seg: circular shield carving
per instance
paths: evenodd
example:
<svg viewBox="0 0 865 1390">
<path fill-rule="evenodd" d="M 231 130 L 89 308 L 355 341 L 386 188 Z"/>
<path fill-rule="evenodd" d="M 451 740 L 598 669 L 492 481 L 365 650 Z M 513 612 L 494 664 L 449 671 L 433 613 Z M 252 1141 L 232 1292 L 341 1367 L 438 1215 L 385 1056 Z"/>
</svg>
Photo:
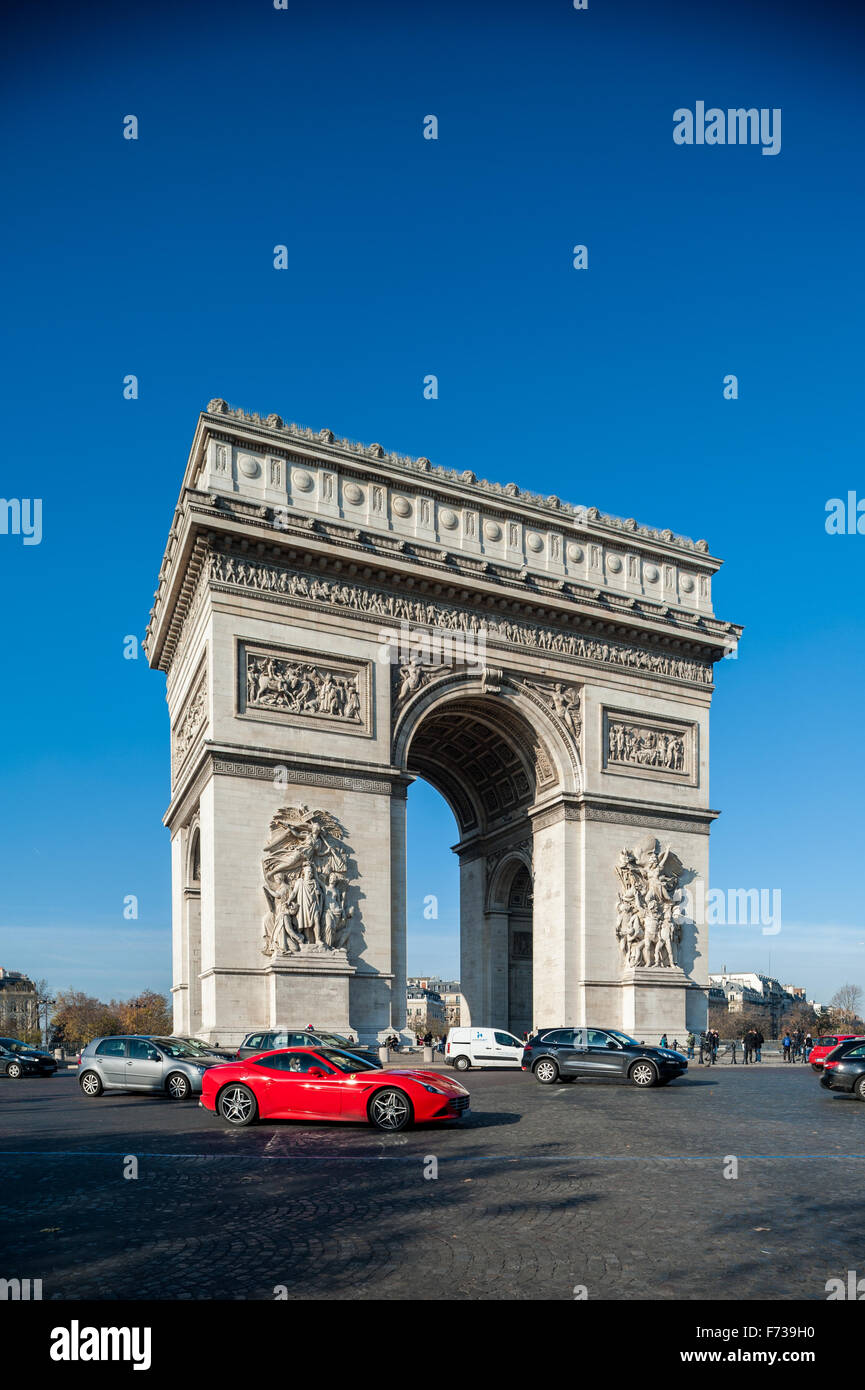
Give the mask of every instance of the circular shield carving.
<svg viewBox="0 0 865 1390">
<path fill-rule="evenodd" d="M 303 470 L 295 470 L 292 475 L 293 486 L 299 491 L 304 492 L 310 492 L 314 485 L 314 479 L 309 473 Z"/>
<path fill-rule="evenodd" d="M 439 519 L 441 526 L 447 529 L 454 529 L 457 525 L 457 516 L 450 508 L 443 508 L 439 514 Z"/>
<path fill-rule="evenodd" d="M 527 538 L 527 546 L 529 550 L 536 553 L 541 552 L 544 547 L 544 542 L 542 537 L 537 533 L 531 532 Z"/>
<path fill-rule="evenodd" d="M 360 486 L 353 482 L 349 482 L 344 486 L 343 495 L 345 501 L 354 506 L 360 505 L 363 501 L 364 497 L 364 493 Z"/>
<path fill-rule="evenodd" d="M 400 517 L 405 518 L 411 515 L 412 511 L 412 504 L 408 499 L 400 495 L 393 497 L 392 505 L 392 509 L 395 514 Z"/>
</svg>

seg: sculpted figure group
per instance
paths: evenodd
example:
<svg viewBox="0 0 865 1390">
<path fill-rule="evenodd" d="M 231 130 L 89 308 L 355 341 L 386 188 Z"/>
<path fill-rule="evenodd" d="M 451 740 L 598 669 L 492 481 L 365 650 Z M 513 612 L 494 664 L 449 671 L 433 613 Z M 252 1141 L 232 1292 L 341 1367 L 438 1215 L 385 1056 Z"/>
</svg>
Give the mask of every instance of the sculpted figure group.
<svg viewBox="0 0 865 1390">
<path fill-rule="evenodd" d="M 264 942 L 262 953 L 271 957 L 296 953 L 308 947 L 325 952 L 346 947 L 349 938 L 354 908 L 347 906 L 347 853 L 342 845 L 343 831 L 333 816 L 301 807 L 284 807 L 271 821 L 271 836 L 263 854 L 264 889 L 269 911 L 264 920 Z"/>
<path fill-rule="evenodd" d="M 682 891 L 677 885 L 683 867 L 669 847 L 662 851 L 653 838 L 638 851 L 622 850 L 615 865 L 620 884 L 617 905 L 616 937 L 628 967 L 674 967 L 677 963 L 677 949 L 681 942 L 684 912 Z"/>
</svg>

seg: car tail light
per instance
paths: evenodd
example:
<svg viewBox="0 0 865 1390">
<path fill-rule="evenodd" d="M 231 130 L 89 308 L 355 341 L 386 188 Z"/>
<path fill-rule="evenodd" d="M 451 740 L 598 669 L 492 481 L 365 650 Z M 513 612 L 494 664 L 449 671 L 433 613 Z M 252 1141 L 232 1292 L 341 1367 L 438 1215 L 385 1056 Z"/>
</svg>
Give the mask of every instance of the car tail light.
<svg viewBox="0 0 865 1390">
<path fill-rule="evenodd" d="M 840 1059 L 835 1061 L 825 1060 L 823 1064 L 825 1070 L 832 1069 L 838 1066 Z"/>
</svg>

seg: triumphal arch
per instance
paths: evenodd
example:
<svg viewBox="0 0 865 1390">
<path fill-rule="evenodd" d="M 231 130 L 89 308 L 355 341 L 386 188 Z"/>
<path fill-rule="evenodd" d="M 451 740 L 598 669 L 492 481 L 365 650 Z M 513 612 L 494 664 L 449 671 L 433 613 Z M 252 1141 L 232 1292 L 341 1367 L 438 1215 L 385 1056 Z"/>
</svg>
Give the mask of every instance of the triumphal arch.
<svg viewBox="0 0 865 1390">
<path fill-rule="evenodd" d="M 590 1022 L 620 1027 L 645 1039 L 705 1024 L 707 977 L 707 930 L 691 908 L 708 876 L 710 707 L 714 664 L 734 650 L 741 629 L 713 616 L 711 583 L 720 564 L 704 543 L 453 470 L 230 407 L 216 398 L 199 418 L 160 573 L 146 643 L 150 664 L 166 673 L 171 732 L 171 800 L 165 817 L 172 843 L 175 1029 L 229 1043 L 253 1028 L 313 1023 L 373 1038 L 404 1026 L 406 959 L 406 791 L 415 777 L 427 779 L 446 797 L 459 827 L 461 982 L 473 1022 L 512 1029 Z"/>
</svg>

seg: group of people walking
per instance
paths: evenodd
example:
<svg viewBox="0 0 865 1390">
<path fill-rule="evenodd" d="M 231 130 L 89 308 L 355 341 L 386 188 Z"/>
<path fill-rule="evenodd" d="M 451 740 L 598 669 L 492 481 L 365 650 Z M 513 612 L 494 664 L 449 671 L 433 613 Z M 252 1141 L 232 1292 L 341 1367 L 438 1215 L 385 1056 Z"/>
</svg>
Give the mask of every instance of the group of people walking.
<svg viewBox="0 0 865 1390">
<path fill-rule="evenodd" d="M 786 1033 L 782 1042 L 784 1062 L 806 1061 L 813 1045 L 812 1035 L 799 1029 Z M 759 1028 L 749 1027 L 741 1037 L 742 1061 L 745 1065 L 763 1062 L 762 1051 L 766 1039 Z M 718 1061 L 720 1038 L 717 1030 L 707 1029 L 699 1034 L 699 1063 L 713 1065 Z M 698 1038 L 690 1031 L 686 1039 L 688 1059 L 694 1059 Z M 733 1038 L 727 1048 L 731 1064 L 736 1065 L 740 1040 Z"/>
<path fill-rule="evenodd" d="M 783 1038 L 782 1045 L 784 1061 L 791 1064 L 797 1061 L 806 1062 L 813 1045 L 812 1035 L 797 1028 L 793 1033 L 787 1032 Z"/>
</svg>

